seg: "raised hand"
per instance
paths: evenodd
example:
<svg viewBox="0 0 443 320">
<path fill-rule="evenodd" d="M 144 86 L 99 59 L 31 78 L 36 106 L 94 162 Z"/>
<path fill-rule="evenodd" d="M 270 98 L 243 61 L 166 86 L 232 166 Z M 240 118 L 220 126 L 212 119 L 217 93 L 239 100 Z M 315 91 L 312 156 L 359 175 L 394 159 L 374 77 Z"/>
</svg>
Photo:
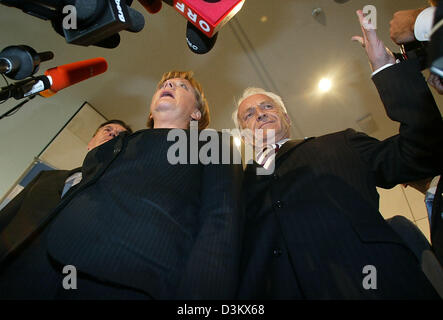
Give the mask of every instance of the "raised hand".
<svg viewBox="0 0 443 320">
<path fill-rule="evenodd" d="M 385 47 L 384 43 L 378 38 L 375 27 L 364 17 L 362 10 L 358 10 L 357 13 L 361 27 L 362 31 L 362 36 L 353 36 L 352 39 L 354 41 L 358 41 L 366 51 L 368 56 L 372 71 L 374 71 L 385 65 L 390 63 L 393 64 L 395 63 L 395 58 L 393 54 L 389 49 Z"/>
</svg>

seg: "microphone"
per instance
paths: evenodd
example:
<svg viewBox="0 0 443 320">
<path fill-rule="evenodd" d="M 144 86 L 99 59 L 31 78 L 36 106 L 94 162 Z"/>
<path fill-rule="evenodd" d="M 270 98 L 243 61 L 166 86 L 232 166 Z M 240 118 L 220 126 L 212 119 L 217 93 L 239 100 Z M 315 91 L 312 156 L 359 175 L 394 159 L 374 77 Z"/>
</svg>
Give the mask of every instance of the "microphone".
<svg viewBox="0 0 443 320">
<path fill-rule="evenodd" d="M 12 97 L 17 100 L 21 99 L 25 97 L 32 96 L 39 92 L 49 88 L 50 87 L 50 83 L 49 79 L 45 76 L 40 76 L 36 77 L 32 77 L 9 85 L 0 89 L 0 101 L 5 101 Z"/>
<path fill-rule="evenodd" d="M 45 72 L 45 76 L 49 79 L 50 84 L 50 88 L 39 93 L 42 97 L 49 97 L 61 90 L 82 81 L 103 73 L 107 70 L 107 63 L 104 58 L 98 57 L 100 58 L 95 58 L 68 64 L 49 69 Z"/>
<path fill-rule="evenodd" d="M 197 54 L 204 54 L 210 51 L 214 46 L 217 39 L 218 33 L 216 33 L 213 37 L 209 38 L 196 27 L 188 21 L 187 23 L 186 36 L 187 44 L 191 51 Z"/>
<path fill-rule="evenodd" d="M 139 32 L 144 28 L 145 22 L 143 15 L 136 10 L 129 7 L 124 0 L 76 0 L 76 7 L 80 28 L 74 29 L 62 29 L 63 35 L 68 43 L 85 46 L 101 44 L 98 46 L 114 48 L 119 42 L 115 36 L 108 44 L 108 39 L 113 35 L 123 30 L 134 32 Z M 60 23 L 56 23 L 58 26 Z"/>
<path fill-rule="evenodd" d="M 0 102 L 14 96 L 16 100 L 26 97 L 38 94 L 44 97 L 49 97 L 61 90 L 77 83 L 105 72 L 107 69 L 107 61 L 103 58 L 95 58 L 64 65 L 49 69 L 45 73 L 45 75 L 30 78 L 17 82 L 6 87 L 1 88 L 0 93 Z"/>
<path fill-rule="evenodd" d="M 118 47 L 118 46 L 120 42 L 120 35 L 117 33 L 114 34 L 107 38 L 98 42 L 94 43 L 94 46 L 102 47 L 103 48 L 112 49 Z"/>
<path fill-rule="evenodd" d="M 162 0 L 166 3 L 173 6 L 175 10 L 185 17 L 188 21 L 186 33 L 186 38 L 188 46 L 194 53 L 201 54 L 209 52 L 215 44 L 219 30 L 242 8 L 245 0 Z"/>
<path fill-rule="evenodd" d="M 20 45 L 16 46 L 8 46 L 0 52 L 0 73 L 3 73 L 11 79 L 17 80 L 21 80 L 32 75 L 38 71 L 40 63 L 46 61 L 53 59 L 54 55 L 51 51 L 38 53 L 31 47 L 24 45 Z"/>
<path fill-rule="evenodd" d="M 164 0 L 167 4 L 173 3 L 173 7 L 177 11 L 201 31 L 209 38 L 213 37 L 226 23 L 238 13 L 246 0 L 168 0 Z"/>
<path fill-rule="evenodd" d="M 145 23 L 143 15 L 130 7 L 132 0 L 34 0 L 30 1 L 16 0 L 0 0 L 0 4 L 2 4 L 20 9 L 25 13 L 41 19 L 51 21 L 52 26 L 57 33 L 64 37 L 67 43 L 85 46 L 95 45 L 106 48 L 114 48 L 118 46 L 120 40 L 114 35 L 123 30 L 134 32 L 140 32 L 143 28 Z"/>
<path fill-rule="evenodd" d="M 138 0 L 138 1 L 149 13 L 154 14 L 160 11 L 162 7 L 162 1 L 160 0 Z"/>
<path fill-rule="evenodd" d="M 145 20 L 143 15 L 139 12 L 129 7 L 128 6 L 128 11 L 131 23 L 127 29 L 125 30 L 135 33 L 139 32 L 144 28 L 145 24 Z"/>
</svg>

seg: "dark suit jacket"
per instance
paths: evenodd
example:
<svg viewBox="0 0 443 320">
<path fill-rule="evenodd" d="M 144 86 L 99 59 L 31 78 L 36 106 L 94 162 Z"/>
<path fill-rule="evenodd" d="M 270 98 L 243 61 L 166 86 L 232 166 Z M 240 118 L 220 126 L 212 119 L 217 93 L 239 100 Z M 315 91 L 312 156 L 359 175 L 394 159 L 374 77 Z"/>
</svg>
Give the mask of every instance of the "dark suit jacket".
<svg viewBox="0 0 443 320">
<path fill-rule="evenodd" d="M 67 178 L 74 173 L 80 171 L 80 168 L 72 170 L 60 170 L 42 171 L 13 199 L 0 211 L 0 264 L 5 261 L 11 253 L 19 251 L 21 246 L 26 245 L 46 224 L 47 219 L 50 218 L 51 214 L 60 202 L 63 189 Z"/>
<path fill-rule="evenodd" d="M 431 236 L 432 248 L 438 260 L 443 268 L 443 220 L 442 216 L 443 208 L 443 201 L 442 197 L 443 187 L 443 174 L 439 180 L 434 199 L 432 207 L 432 211 L 431 220 L 432 218 L 431 227 Z"/>
<path fill-rule="evenodd" d="M 240 299 L 358 299 L 437 298 L 437 294 L 422 272 L 415 256 L 385 221 L 378 210 L 379 197 L 375 186 L 388 188 L 400 183 L 435 175 L 442 166 L 443 134 L 443 125 L 440 114 L 422 76 L 413 62 L 393 66 L 377 74 L 373 78 L 390 118 L 401 123 L 400 134 L 381 141 L 350 129 L 312 139 L 286 142 L 277 154 L 274 175 L 259 176 L 255 174 L 257 164 L 248 166 L 244 183 L 247 217 L 242 264 L 242 280 L 237 294 Z M 368 274 L 362 272 L 365 266 L 376 266 L 376 289 L 365 290 L 363 282 Z"/>
<path fill-rule="evenodd" d="M 168 164 L 168 152 L 175 143 L 174 138 L 167 142 L 168 129 L 151 129 L 137 132 L 130 136 L 123 134 L 89 152 L 82 166 L 82 180 L 74 191 L 64 197 L 54 212 L 53 219 L 45 230 L 44 243 L 24 254 L 29 257 L 17 266 L 17 270 L 28 270 L 23 266 L 41 261 L 37 269 L 60 282 L 54 285 L 61 287 L 62 282 L 46 270 L 51 265 L 58 267 L 69 265 L 75 266 L 80 277 L 92 280 L 101 286 L 98 296 L 90 293 L 92 289 L 78 284 L 78 289 L 73 291 L 75 298 L 99 298 L 113 288 L 119 287 L 147 294 L 155 299 L 229 299 L 234 297 L 238 283 L 240 244 L 242 221 L 239 198 L 243 171 L 241 165 L 207 164 Z M 13 280 L 21 284 L 22 278 L 32 271 L 15 272 L 10 269 L 7 274 L 10 280 L 3 282 L 9 288 L 14 287 Z M 49 280 L 42 279 L 39 285 L 33 286 L 36 298 L 40 298 L 39 287 L 54 286 Z M 48 256 L 50 261 L 39 260 L 42 255 Z M 221 143 L 216 132 L 215 144 Z M 68 290 L 62 298 L 70 298 Z M 50 289 L 48 296 L 58 291 Z M 0 278 L 0 292 L 3 283 Z"/>
</svg>

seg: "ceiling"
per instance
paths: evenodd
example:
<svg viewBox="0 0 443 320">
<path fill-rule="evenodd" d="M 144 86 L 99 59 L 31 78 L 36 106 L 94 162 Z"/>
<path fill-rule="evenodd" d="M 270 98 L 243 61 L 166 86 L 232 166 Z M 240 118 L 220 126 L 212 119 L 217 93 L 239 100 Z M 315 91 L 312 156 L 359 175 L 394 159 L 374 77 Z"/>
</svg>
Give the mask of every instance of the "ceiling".
<svg viewBox="0 0 443 320">
<path fill-rule="evenodd" d="M 116 118 L 124 120 L 136 130 L 145 128 L 150 101 L 157 83 L 163 72 L 174 69 L 193 70 L 204 88 L 211 110 L 211 127 L 216 129 L 233 128 L 231 114 L 234 108 L 234 98 L 239 96 L 244 88 L 251 86 L 263 87 L 281 95 L 294 124 L 293 137 L 314 136 L 344 129 L 350 127 L 370 134 L 380 139 L 392 135 L 397 131 L 398 125 L 387 118 L 375 88 L 370 79 L 370 70 L 365 53 L 360 45 L 350 40 L 352 36 L 361 34 L 355 11 L 363 7 L 368 1 L 350 0 L 246 0 L 242 9 L 220 32 L 215 47 L 206 55 L 196 55 L 188 49 L 185 40 L 186 20 L 170 7 L 164 4 L 162 10 L 154 15 L 148 14 L 138 2 L 134 1 L 132 7 L 143 13 L 146 23 L 144 29 L 138 33 L 120 32 L 122 39 L 120 45 L 114 49 L 70 45 L 52 29 L 50 23 L 25 14 L 18 9 L 0 6 L 0 49 L 13 44 L 26 44 L 40 51 L 54 51 L 54 60 L 42 63 L 39 74 L 50 67 L 101 56 L 108 61 L 109 67 L 106 73 L 68 88 L 48 99 L 36 99 L 29 103 L 37 105 L 49 102 L 63 106 L 79 106 L 86 100 L 109 119 Z M 372 0 L 377 9 L 378 34 L 388 47 L 395 52 L 400 50 L 389 40 L 389 21 L 395 11 L 426 6 L 426 0 L 406 0 L 402 1 Z M 321 77 L 329 77 L 333 82 L 332 90 L 325 94 L 319 94 L 317 86 Z M 18 101 L 12 100 L 0 106 L 1 113 L 14 105 Z M 322 13 L 314 18 L 312 11 L 316 8 L 322 8 Z M 443 99 L 434 92 L 442 111 Z"/>
</svg>

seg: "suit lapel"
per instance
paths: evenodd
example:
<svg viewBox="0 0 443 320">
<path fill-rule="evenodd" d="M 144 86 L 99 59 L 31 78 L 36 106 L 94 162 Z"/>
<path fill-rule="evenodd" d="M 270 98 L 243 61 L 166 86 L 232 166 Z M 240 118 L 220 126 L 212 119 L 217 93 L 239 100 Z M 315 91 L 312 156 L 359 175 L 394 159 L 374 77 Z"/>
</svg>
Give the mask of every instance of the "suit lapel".
<svg viewBox="0 0 443 320">
<path fill-rule="evenodd" d="M 87 155 L 83 163 L 82 170 L 82 180 L 79 185 L 77 189 L 81 189 L 93 183 L 102 175 L 105 170 L 113 161 L 122 150 L 126 142 L 124 138 L 128 134 L 125 132 L 121 132 L 119 136 L 109 141 L 105 144 L 98 147 L 90 151 Z"/>
<path fill-rule="evenodd" d="M 294 150 L 301 145 L 308 141 L 313 139 L 313 137 L 309 138 L 293 140 L 290 140 L 285 143 L 277 153 L 276 158 L 276 163 L 282 158 L 289 153 Z"/>
<path fill-rule="evenodd" d="M 315 139 L 312 137 L 310 138 L 291 140 L 287 141 L 280 149 L 277 153 L 275 161 L 276 166 L 275 169 L 277 169 L 278 162 L 283 161 L 284 157 L 288 155 L 298 147 L 310 140 Z M 246 166 L 245 173 L 245 183 L 250 183 L 254 180 L 266 179 L 270 175 L 257 175 L 257 169 L 263 167 L 254 160 L 253 163 Z"/>
</svg>

